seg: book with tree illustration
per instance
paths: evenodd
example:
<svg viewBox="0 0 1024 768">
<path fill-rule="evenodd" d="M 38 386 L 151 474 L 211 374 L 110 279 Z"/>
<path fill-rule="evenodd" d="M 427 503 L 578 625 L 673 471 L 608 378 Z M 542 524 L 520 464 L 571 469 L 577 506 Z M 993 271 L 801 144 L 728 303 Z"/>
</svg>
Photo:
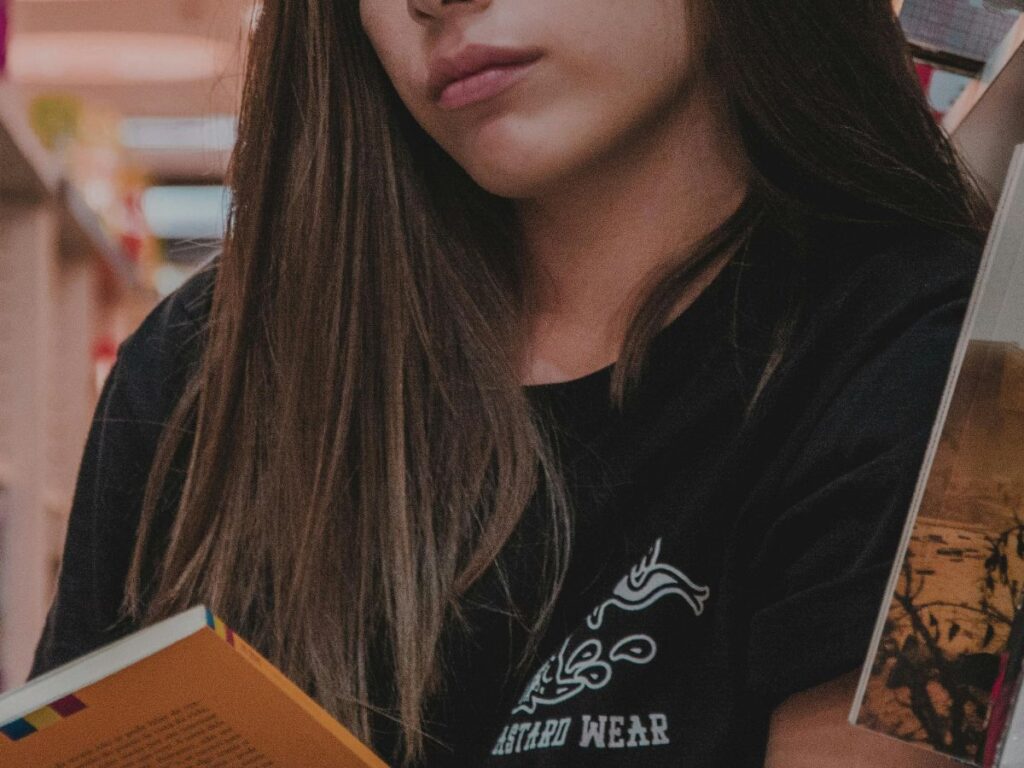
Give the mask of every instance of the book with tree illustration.
<svg viewBox="0 0 1024 768">
<path fill-rule="evenodd" d="M 384 762 L 206 608 L 199 605 L 143 629 L 36 678 L 0 698 L 0 765 L 24 768 L 141 768 L 145 766 L 283 768 L 387 768 Z"/>
<path fill-rule="evenodd" d="M 984 764 L 993 689 L 1005 669 L 1011 627 L 1024 591 L 1024 147 L 1016 149 L 984 255 L 904 533 L 850 717 L 851 723 L 940 752 L 972 765 Z"/>
</svg>

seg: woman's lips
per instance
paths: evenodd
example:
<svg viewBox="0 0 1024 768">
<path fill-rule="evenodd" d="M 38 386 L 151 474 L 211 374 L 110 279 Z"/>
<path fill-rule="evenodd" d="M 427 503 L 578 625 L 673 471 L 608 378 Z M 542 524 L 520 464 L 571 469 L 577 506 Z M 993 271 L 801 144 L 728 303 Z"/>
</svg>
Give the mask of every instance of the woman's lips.
<svg viewBox="0 0 1024 768">
<path fill-rule="evenodd" d="M 492 65 L 470 75 L 452 82 L 445 87 L 438 98 L 439 105 L 446 109 L 456 109 L 485 100 L 502 92 L 524 77 L 528 70 L 537 60 L 533 60 L 505 65 Z"/>
</svg>

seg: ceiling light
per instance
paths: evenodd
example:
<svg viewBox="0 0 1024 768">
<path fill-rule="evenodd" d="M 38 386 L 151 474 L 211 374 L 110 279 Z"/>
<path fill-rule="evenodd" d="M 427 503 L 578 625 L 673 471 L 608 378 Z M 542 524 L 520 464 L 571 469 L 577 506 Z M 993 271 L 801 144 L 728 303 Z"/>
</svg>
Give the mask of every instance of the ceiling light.
<svg viewBox="0 0 1024 768">
<path fill-rule="evenodd" d="M 182 186 L 151 187 L 143 192 L 142 207 L 147 223 L 155 236 L 167 239 L 208 238 L 219 238 L 223 236 L 231 199 L 229 190 L 222 186 Z"/>
<path fill-rule="evenodd" d="M 68 85 L 75 84 L 113 84 L 129 82 L 164 82 L 200 80 L 223 76 L 233 59 L 233 49 L 229 44 L 199 36 L 107 31 L 103 32 L 56 32 L 15 34 L 10 42 L 8 66 L 11 79 L 24 82 Z"/>
<path fill-rule="evenodd" d="M 129 149 L 149 151 L 224 151 L 232 149 L 236 140 L 237 122 L 233 115 L 213 115 L 195 118 L 133 117 L 122 119 L 120 131 L 122 144 Z"/>
</svg>

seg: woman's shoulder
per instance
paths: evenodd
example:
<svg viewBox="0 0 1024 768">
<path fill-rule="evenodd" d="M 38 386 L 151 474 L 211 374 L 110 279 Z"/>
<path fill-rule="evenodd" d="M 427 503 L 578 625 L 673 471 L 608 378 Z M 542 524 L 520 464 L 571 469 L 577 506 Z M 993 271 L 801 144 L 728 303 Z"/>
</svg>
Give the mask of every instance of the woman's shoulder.
<svg viewBox="0 0 1024 768">
<path fill-rule="evenodd" d="M 984 246 L 970 239 L 924 227 L 908 227 L 899 231 L 850 234 L 847 240 L 822 245 L 800 305 L 801 310 L 771 384 L 771 395 L 763 399 L 762 408 L 776 412 L 771 418 L 788 420 L 801 435 L 814 430 L 840 441 L 882 442 L 929 428 L 934 418 L 977 276 Z"/>
<path fill-rule="evenodd" d="M 136 418 L 147 421 L 162 421 L 180 395 L 187 379 L 194 371 L 200 360 L 220 259 L 218 254 L 203 263 L 183 284 L 160 300 L 147 314 L 137 328 L 122 341 L 118 348 L 114 375 L 124 390 L 123 394 Z"/>
<path fill-rule="evenodd" d="M 155 349 L 166 345 L 181 346 L 192 340 L 193 331 L 204 326 L 210 310 L 213 291 L 220 262 L 219 253 L 202 264 L 177 288 L 162 298 L 147 314 L 136 330 L 125 339 L 121 346 L 151 346 Z"/>
<path fill-rule="evenodd" d="M 856 313 L 880 319 L 890 314 L 912 311 L 915 305 L 966 299 L 970 294 L 977 276 L 984 246 L 979 240 L 922 224 L 908 224 L 897 228 L 861 231 L 839 230 L 835 235 L 842 241 L 822 244 L 823 268 L 816 276 L 816 289 L 823 305 L 843 314 Z"/>
</svg>

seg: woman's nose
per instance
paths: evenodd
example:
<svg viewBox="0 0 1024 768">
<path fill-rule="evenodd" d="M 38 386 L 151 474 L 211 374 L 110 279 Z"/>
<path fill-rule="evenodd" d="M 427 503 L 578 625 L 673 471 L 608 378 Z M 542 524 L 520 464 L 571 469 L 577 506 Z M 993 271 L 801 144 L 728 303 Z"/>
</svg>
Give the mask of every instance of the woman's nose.
<svg viewBox="0 0 1024 768">
<path fill-rule="evenodd" d="M 415 19 L 420 20 L 425 17 L 438 18 L 451 14 L 469 10 L 478 10 L 490 5 L 491 0 L 407 0 L 410 15 Z"/>
</svg>

